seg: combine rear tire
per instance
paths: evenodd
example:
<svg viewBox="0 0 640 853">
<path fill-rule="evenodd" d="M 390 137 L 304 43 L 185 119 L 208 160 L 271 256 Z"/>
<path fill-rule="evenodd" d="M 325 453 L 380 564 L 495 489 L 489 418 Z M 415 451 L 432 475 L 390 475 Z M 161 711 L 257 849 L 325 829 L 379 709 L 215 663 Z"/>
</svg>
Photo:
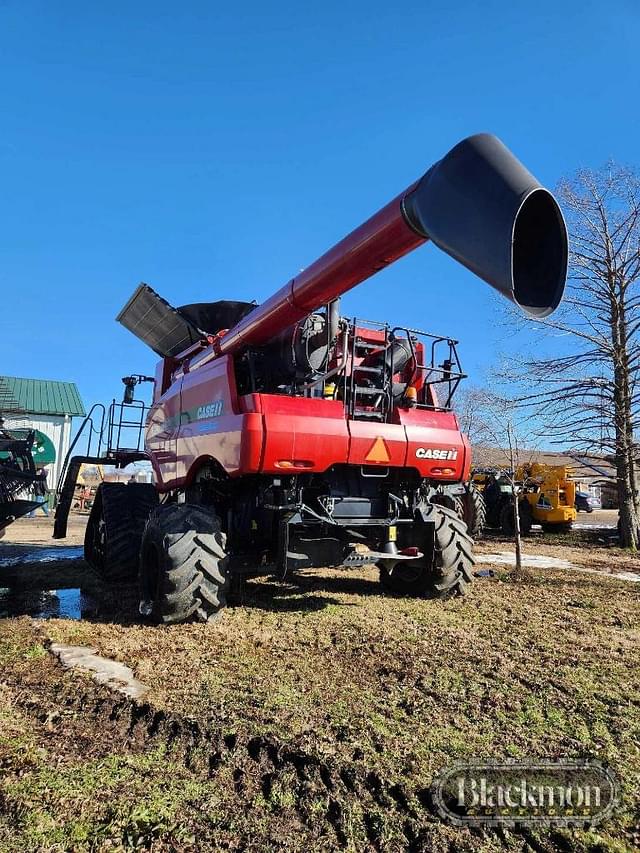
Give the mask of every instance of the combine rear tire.
<svg viewBox="0 0 640 853">
<path fill-rule="evenodd" d="M 108 582 L 123 580 L 134 580 L 137 576 L 140 545 L 145 524 L 150 513 L 159 501 L 154 485 L 139 483 L 101 483 L 97 490 L 85 533 L 84 547 L 85 559 Z"/>
<path fill-rule="evenodd" d="M 459 495 L 438 494 L 431 498 L 431 503 L 446 507 L 454 511 L 458 517 L 464 521 L 464 506 L 463 497 Z"/>
<path fill-rule="evenodd" d="M 143 536 L 140 556 L 141 614 L 153 616 L 157 621 L 167 623 L 183 622 L 191 618 L 204 623 L 216 620 L 225 604 L 228 581 L 228 559 L 225 552 L 226 536 L 221 530 L 219 520 L 212 510 L 189 504 L 159 506 L 150 515 Z"/>
<path fill-rule="evenodd" d="M 384 565 L 380 565 L 380 578 L 382 585 L 393 592 L 411 596 L 427 595 L 427 597 L 444 599 L 464 594 L 467 586 L 473 579 L 473 541 L 467 531 L 466 525 L 453 509 L 441 505 L 429 504 L 421 513 L 422 518 L 414 523 L 411 534 L 412 544 L 418 546 L 425 554 L 424 559 L 398 563 L 390 573 Z"/>
<path fill-rule="evenodd" d="M 485 499 L 481 491 L 471 484 L 466 487 L 466 492 L 463 499 L 463 517 L 470 535 L 475 538 L 481 535 L 487 523 L 487 511 Z"/>
<path fill-rule="evenodd" d="M 135 530 L 128 498 L 128 485 L 121 483 L 101 483 L 97 490 L 85 532 L 84 549 L 85 560 L 108 582 L 136 578 L 140 537 L 135 537 Z"/>
</svg>

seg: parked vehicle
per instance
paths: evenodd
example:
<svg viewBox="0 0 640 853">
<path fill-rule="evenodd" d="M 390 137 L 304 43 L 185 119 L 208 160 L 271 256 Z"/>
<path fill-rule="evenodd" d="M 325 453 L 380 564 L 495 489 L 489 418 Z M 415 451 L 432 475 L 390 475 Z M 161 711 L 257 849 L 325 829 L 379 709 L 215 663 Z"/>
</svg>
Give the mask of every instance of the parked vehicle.
<svg viewBox="0 0 640 853">
<path fill-rule="evenodd" d="M 520 465 L 514 473 L 504 471 L 480 470 L 473 471 L 471 485 L 477 489 L 485 503 L 486 528 L 500 529 L 507 535 L 513 535 L 515 523 L 513 509 L 514 493 L 518 503 L 521 534 L 528 535 L 533 524 L 540 524 L 545 532 L 565 532 L 570 529 L 576 517 L 575 498 L 576 483 L 570 479 L 567 467 L 532 463 Z"/>
<path fill-rule="evenodd" d="M 594 508 L 593 503 L 593 499 L 590 493 L 584 492 L 577 492 L 575 500 L 575 508 L 577 512 L 582 512 L 592 513 Z"/>
</svg>

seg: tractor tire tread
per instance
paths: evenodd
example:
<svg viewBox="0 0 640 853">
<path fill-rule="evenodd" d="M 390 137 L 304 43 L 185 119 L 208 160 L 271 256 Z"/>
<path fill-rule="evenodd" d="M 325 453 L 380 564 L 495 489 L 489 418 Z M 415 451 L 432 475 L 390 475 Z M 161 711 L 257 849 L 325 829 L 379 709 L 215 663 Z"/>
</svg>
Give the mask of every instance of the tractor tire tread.
<svg viewBox="0 0 640 853">
<path fill-rule="evenodd" d="M 380 568 L 380 579 L 382 584 L 392 592 L 411 595 L 423 595 L 427 597 L 444 599 L 464 594 L 468 585 L 472 582 L 475 563 L 473 556 L 473 540 L 467 531 L 466 525 L 455 510 L 438 502 L 427 505 L 421 513 L 422 521 L 416 521 L 415 526 L 419 528 L 422 524 L 433 524 L 433 560 L 425 559 L 422 572 L 416 578 L 409 581 L 390 573 L 381 563 Z"/>
<path fill-rule="evenodd" d="M 158 555 L 160 578 L 156 580 L 153 607 L 155 617 L 162 622 L 182 622 L 192 619 L 203 622 L 212 622 L 226 604 L 226 596 L 229 583 L 228 562 L 225 551 L 226 536 L 221 530 L 219 521 L 212 509 L 188 504 L 178 504 L 167 507 L 157 507 L 149 517 L 143 539 L 141 553 L 141 583 L 144 599 L 149 593 L 153 579 L 148 576 L 150 571 L 146 549 L 155 548 Z"/>
<path fill-rule="evenodd" d="M 481 535 L 487 525 L 487 510 L 485 498 L 481 491 L 471 483 L 466 486 L 466 492 L 462 500 L 464 509 L 463 516 L 469 532 L 470 536 L 475 539 Z"/>
</svg>

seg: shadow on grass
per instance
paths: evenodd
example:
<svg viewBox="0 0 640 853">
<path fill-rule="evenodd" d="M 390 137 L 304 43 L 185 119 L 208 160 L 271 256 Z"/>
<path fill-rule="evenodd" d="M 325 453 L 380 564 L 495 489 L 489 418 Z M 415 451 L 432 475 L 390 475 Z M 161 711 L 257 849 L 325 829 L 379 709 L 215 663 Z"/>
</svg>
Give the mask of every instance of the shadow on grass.
<svg viewBox="0 0 640 853">
<path fill-rule="evenodd" d="M 344 575 L 335 574 L 327 575 L 309 575 L 303 574 L 293 575 L 282 581 L 274 578 L 264 579 L 247 579 L 233 596 L 231 606 L 254 608 L 277 612 L 309 612 L 323 609 L 328 606 L 350 607 L 357 606 L 356 602 L 341 600 L 339 596 L 346 595 L 363 597 L 382 596 L 390 598 L 403 598 L 384 589 L 378 581 L 349 575 L 346 570 Z"/>
<path fill-rule="evenodd" d="M 229 607 L 236 607 L 261 610 L 273 612 L 312 612 L 322 610 L 329 606 L 349 606 L 348 602 L 340 602 L 326 596 L 314 595 L 307 595 L 303 597 L 287 598 L 281 595 L 270 593 L 263 594 L 252 591 L 251 593 L 245 593 L 230 603 Z"/>
<path fill-rule="evenodd" d="M 139 624 L 154 624 L 138 616 L 139 593 L 137 581 L 105 584 L 89 565 L 81 559 L 38 561 L 37 556 L 34 561 L 17 563 L 0 567 L 0 618 L 12 618 L 22 616 L 44 619 L 61 618 L 101 623 L 116 623 L 127 627 Z M 346 571 L 344 575 L 329 574 L 325 575 L 293 575 L 282 581 L 274 578 L 258 577 L 247 578 L 230 596 L 229 606 L 277 612 L 314 612 L 333 606 L 354 606 L 353 602 L 341 600 L 340 595 L 368 596 L 385 594 L 379 583 L 360 577 L 352 577 Z M 28 545 L 28 554 L 33 555 L 36 548 Z"/>
<path fill-rule="evenodd" d="M 346 569 L 344 574 L 335 574 L 324 576 L 309 576 L 301 575 L 291 580 L 299 590 L 320 590 L 337 594 L 344 594 L 368 596 L 375 595 L 387 595 L 386 591 L 378 581 L 350 575 Z"/>
<path fill-rule="evenodd" d="M 619 584 L 626 584 L 629 593 L 633 595 L 640 595 L 640 583 L 617 578 L 604 572 L 593 572 L 570 569 L 544 569 L 545 574 L 537 574 L 535 569 L 526 569 L 527 574 L 514 578 L 510 572 L 506 572 L 499 577 L 503 582 L 515 586 L 521 586 L 553 588 L 565 588 L 567 592 L 578 589 L 604 593 L 601 580 L 615 581 Z M 559 573 L 552 577 L 547 574 L 548 570 Z"/>
<path fill-rule="evenodd" d="M 106 584 L 81 558 L 66 561 L 27 563 L 0 569 L 0 618 L 27 616 L 44 619 L 61 618 L 99 623 L 115 623 L 127 627 L 143 624 L 154 624 L 152 620 L 141 617 L 138 612 L 139 592 L 137 581 Z M 247 578 L 229 594 L 229 607 L 254 609 L 283 613 L 312 613 L 331 607 L 355 607 L 359 603 L 345 597 L 368 599 L 373 597 L 408 598 L 388 591 L 375 579 L 352 574 L 346 568 L 343 573 L 333 570 L 323 574 L 319 572 L 294 574 L 284 580 L 264 576 Z"/>
<path fill-rule="evenodd" d="M 596 545 L 602 547 L 609 547 L 617 545 L 618 540 L 617 531 L 607 528 L 581 529 L 577 527 L 570 531 L 553 533 L 534 528 L 530 534 L 522 537 L 523 544 L 559 546 L 580 547 L 590 548 Z M 501 530 L 485 529 L 477 542 L 501 544 L 513 546 L 513 537 L 506 536 Z"/>
<path fill-rule="evenodd" d="M 292 575 L 283 581 L 275 578 L 261 579 L 252 578 L 245 580 L 238 591 L 233 597 L 233 605 L 279 612 L 310 612 L 320 610 L 330 606 L 353 606 L 352 602 L 342 601 L 330 594 L 345 593 L 365 595 L 377 590 L 376 585 L 364 579 L 352 579 L 329 576 L 316 576 Z"/>
</svg>

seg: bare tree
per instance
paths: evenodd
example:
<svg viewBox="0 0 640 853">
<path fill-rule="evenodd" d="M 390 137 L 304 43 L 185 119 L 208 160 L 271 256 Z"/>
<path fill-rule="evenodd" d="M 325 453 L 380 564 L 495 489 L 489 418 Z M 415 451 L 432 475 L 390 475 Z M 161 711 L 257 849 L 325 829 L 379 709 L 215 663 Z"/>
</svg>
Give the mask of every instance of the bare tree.
<svg viewBox="0 0 640 853">
<path fill-rule="evenodd" d="M 526 462 L 531 462 L 534 450 L 531 446 L 531 438 L 528 427 L 528 416 L 516 403 L 489 390 L 471 386 L 460 395 L 456 412 L 462 429 L 469 437 L 474 449 L 474 465 L 482 467 L 499 467 L 502 480 L 507 480 L 511 490 L 516 566 L 517 573 L 522 573 L 522 543 L 519 506 L 520 502 L 520 488 L 517 478 L 518 469 Z M 491 464 L 483 465 L 484 454 Z"/>
<path fill-rule="evenodd" d="M 640 505 L 635 460 L 636 448 L 634 435 L 639 416 L 640 326 L 640 179 L 633 171 L 610 164 L 599 171 L 582 170 L 560 184 L 558 193 L 566 216 L 570 237 L 569 281 L 563 305 L 552 317 L 536 322 L 538 335 L 543 326 L 560 352 L 556 357 L 512 359 L 502 378 L 521 383 L 520 404 L 531 411 L 550 443 L 577 450 L 610 456 L 615 463 L 620 511 L 621 544 L 638 549 Z"/>
<path fill-rule="evenodd" d="M 491 417 L 491 400 L 498 398 L 487 389 L 466 384 L 457 394 L 455 402 L 455 412 L 462 432 L 469 437 L 473 448 L 473 466 L 478 467 L 491 467 L 495 462 L 495 444 L 492 440 L 490 425 Z"/>
</svg>

